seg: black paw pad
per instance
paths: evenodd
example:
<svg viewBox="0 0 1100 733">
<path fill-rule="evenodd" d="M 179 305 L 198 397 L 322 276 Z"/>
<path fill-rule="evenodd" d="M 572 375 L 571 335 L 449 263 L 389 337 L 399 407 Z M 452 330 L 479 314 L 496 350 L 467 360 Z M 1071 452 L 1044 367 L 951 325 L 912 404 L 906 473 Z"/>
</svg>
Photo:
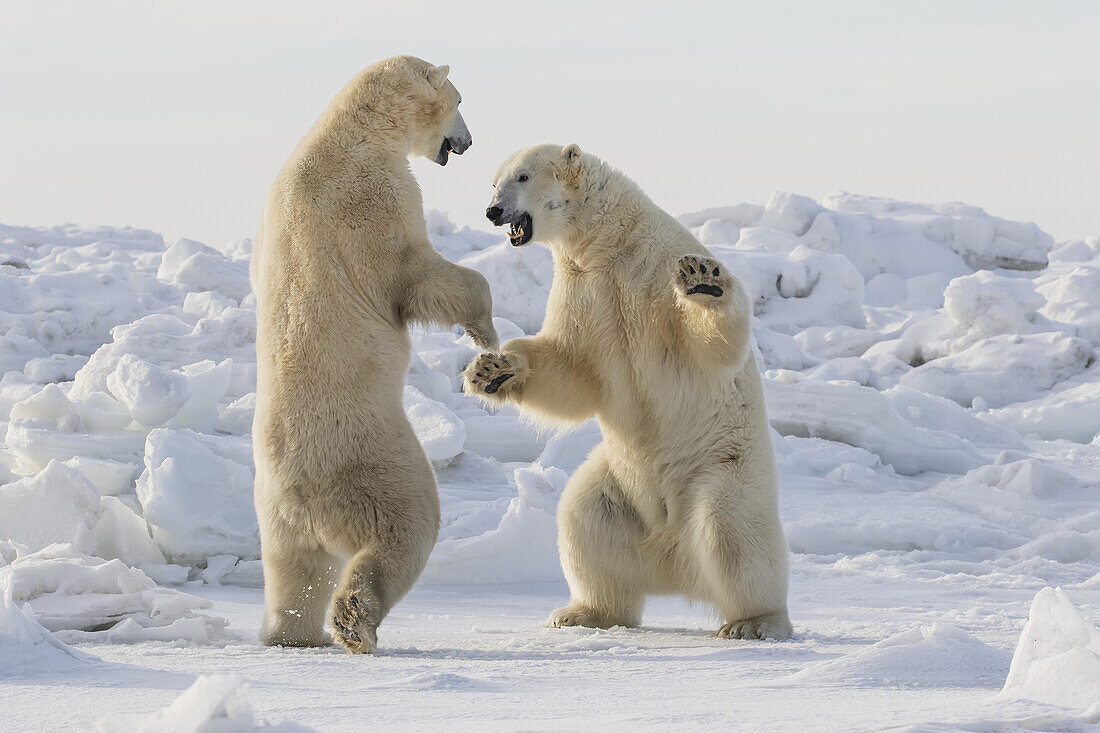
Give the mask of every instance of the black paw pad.
<svg viewBox="0 0 1100 733">
<path fill-rule="evenodd" d="M 702 283 L 693 286 L 685 292 L 689 295 L 701 293 L 716 297 L 720 297 L 724 294 L 722 288 L 715 285 Z"/>
<path fill-rule="evenodd" d="M 496 377 L 487 384 L 484 389 L 486 393 L 491 394 L 496 393 L 502 384 L 515 375 L 510 373 L 508 374 L 503 374 Z"/>
</svg>

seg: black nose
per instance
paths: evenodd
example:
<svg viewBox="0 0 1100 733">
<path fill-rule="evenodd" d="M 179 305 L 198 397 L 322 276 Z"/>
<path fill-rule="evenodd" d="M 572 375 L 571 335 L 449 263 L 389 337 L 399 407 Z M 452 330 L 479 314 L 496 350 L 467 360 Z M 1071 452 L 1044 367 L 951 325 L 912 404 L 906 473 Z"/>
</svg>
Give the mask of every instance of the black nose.
<svg viewBox="0 0 1100 733">
<path fill-rule="evenodd" d="M 503 214 L 503 208 L 492 206 L 486 209 L 486 217 L 495 225 L 499 223 L 499 221 Z"/>
</svg>

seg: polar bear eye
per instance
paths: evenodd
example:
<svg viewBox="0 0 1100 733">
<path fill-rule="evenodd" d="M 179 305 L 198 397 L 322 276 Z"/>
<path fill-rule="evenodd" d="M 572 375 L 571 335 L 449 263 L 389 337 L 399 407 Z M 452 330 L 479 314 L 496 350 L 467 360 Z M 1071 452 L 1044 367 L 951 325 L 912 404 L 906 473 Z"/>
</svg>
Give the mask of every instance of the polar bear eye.
<svg viewBox="0 0 1100 733">
<path fill-rule="evenodd" d="M 522 174 L 517 177 L 517 181 L 521 183 L 525 182 L 529 180 L 529 176 L 526 174 Z"/>
</svg>

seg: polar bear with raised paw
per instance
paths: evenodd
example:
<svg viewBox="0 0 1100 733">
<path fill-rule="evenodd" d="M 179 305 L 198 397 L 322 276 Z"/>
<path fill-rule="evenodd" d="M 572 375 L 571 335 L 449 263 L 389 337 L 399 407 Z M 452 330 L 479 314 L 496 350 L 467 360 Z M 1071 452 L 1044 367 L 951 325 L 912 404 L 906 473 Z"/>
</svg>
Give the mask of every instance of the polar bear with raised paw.
<svg viewBox="0 0 1100 733">
<path fill-rule="evenodd" d="M 334 638 L 350 652 L 371 653 L 377 645 L 377 625 L 420 575 L 438 534 L 440 510 L 434 473 L 402 409 L 403 385 L 410 358 L 409 323 L 460 324 L 484 348 L 496 347 L 488 283 L 479 273 L 453 264 L 434 251 L 427 236 L 421 194 L 406 159 L 415 154 L 442 164 L 471 146 L 471 138 L 458 108 L 461 96 L 448 78 L 448 67 L 402 55 L 365 68 L 340 91 L 285 164 L 271 190 L 252 256 L 251 277 L 258 300 L 258 386 L 253 435 L 256 469 L 255 500 L 260 528 L 265 586 L 265 615 L 260 637 L 267 645 L 314 646 L 332 643 L 324 628 L 329 601 Z"/>
<path fill-rule="evenodd" d="M 511 244 L 547 243 L 553 253 L 555 273 L 543 327 L 536 336 L 510 340 L 497 352 L 482 354 L 464 370 L 466 390 L 493 404 L 512 403 L 523 413 L 544 422 L 576 423 L 596 415 L 604 438 L 568 482 L 558 509 L 559 550 L 571 593 L 571 603 L 549 615 L 548 626 L 634 626 L 639 624 L 647 595 L 677 594 L 713 605 L 725 617 L 718 636 L 745 639 L 788 639 L 793 631 L 787 614 L 788 552 L 778 515 L 776 470 L 758 369 L 749 347 L 751 307 L 743 285 L 672 217 L 657 207 L 628 177 L 577 147 L 545 144 L 525 149 L 508 158 L 497 171 L 488 217 L 495 225 L 508 225 Z"/>
</svg>

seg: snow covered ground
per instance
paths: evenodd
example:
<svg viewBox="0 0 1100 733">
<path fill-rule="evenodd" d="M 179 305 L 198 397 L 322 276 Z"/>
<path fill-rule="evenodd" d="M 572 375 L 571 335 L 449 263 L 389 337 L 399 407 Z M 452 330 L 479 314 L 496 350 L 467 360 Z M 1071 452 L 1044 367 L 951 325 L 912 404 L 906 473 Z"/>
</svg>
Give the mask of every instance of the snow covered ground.
<svg viewBox="0 0 1100 733">
<path fill-rule="evenodd" d="M 248 240 L 217 248 L 131 229 L 0 227 L 0 729 L 196 730 L 206 721 L 219 730 L 417 728 L 433 725 L 464 729 L 636 727 L 988 730 L 1007 727 L 1074 731 L 1100 725 L 1100 363 L 1100 239 L 1056 243 L 1034 225 L 1000 219 L 963 204 L 930 206 L 840 193 L 820 201 L 778 192 L 763 206 L 743 204 L 687 214 L 681 219 L 746 284 L 755 301 L 754 339 L 765 380 L 781 481 L 781 512 L 792 553 L 791 613 L 797 637 L 790 643 L 723 641 L 711 636 L 718 619 L 671 598 L 652 601 L 641 630 L 544 629 L 541 621 L 567 597 L 555 550 L 554 510 L 565 481 L 600 435 L 593 422 L 569 434 L 539 434 L 508 409 L 491 415 L 459 390 L 459 372 L 476 351 L 458 332 L 417 331 L 405 396 L 406 411 L 436 468 L 444 510 L 439 542 L 421 582 L 380 628 L 380 654 L 360 659 L 335 650 L 270 650 L 255 643 L 262 598 L 249 436 L 255 385 L 255 313 L 247 277 Z M 551 279 L 550 254 L 538 246 L 514 250 L 498 234 L 455 228 L 443 213 L 428 212 L 432 241 L 444 255 L 482 271 L 491 282 L 501 338 L 538 331 Z"/>
</svg>

